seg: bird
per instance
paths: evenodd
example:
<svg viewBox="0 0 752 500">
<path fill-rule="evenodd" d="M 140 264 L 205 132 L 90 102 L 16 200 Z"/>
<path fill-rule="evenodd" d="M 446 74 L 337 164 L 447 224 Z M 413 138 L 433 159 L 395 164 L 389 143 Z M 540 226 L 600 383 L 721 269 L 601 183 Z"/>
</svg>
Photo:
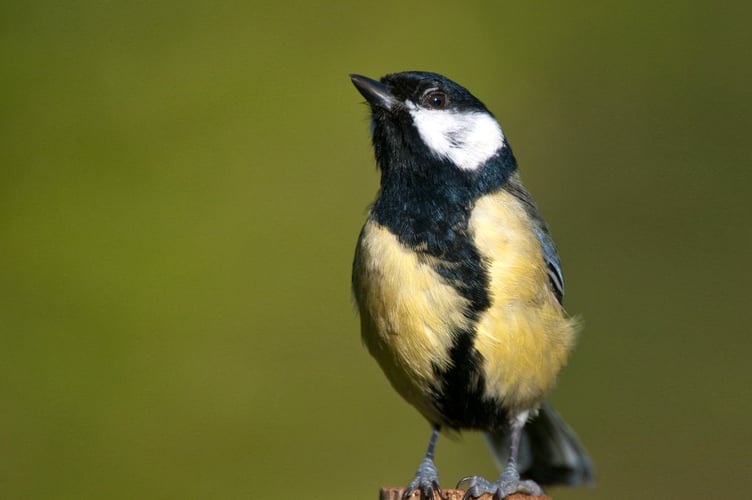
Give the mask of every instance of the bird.
<svg viewBox="0 0 752 500">
<path fill-rule="evenodd" d="M 513 493 L 542 495 L 544 486 L 592 484 L 594 474 L 592 462 L 577 437 L 545 399 L 572 351 L 579 330 L 577 318 L 570 317 L 562 306 L 564 283 L 559 255 L 550 232 L 533 199 L 520 180 L 516 159 L 496 118 L 481 101 L 461 85 L 440 74 L 423 71 L 390 73 L 377 80 L 351 73 L 351 81 L 369 106 L 372 145 L 381 185 L 358 237 L 352 269 L 352 293 L 360 318 L 361 338 L 395 390 L 432 425 L 428 448 L 402 498 L 408 498 L 419 490 L 422 499 L 432 499 L 441 489 L 434 457 L 439 433 L 472 430 L 483 432 L 502 471 L 495 482 L 476 475 L 462 478 L 456 487 L 465 487 L 465 500 L 489 493 L 499 500 Z"/>
</svg>

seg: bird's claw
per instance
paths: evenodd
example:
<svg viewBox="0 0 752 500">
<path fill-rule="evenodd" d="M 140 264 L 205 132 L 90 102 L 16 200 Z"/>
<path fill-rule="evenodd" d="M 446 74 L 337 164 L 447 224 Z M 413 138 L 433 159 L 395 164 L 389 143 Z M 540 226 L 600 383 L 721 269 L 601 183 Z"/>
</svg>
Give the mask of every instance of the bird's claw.
<svg viewBox="0 0 752 500">
<path fill-rule="evenodd" d="M 479 476 L 469 476 L 461 479 L 457 485 L 457 488 L 466 487 L 466 492 L 462 500 L 470 500 L 475 499 L 487 493 L 493 495 L 494 500 L 502 500 L 506 497 L 514 493 L 523 493 L 528 495 L 537 496 L 542 495 L 543 491 L 539 485 L 531 480 L 521 480 L 518 474 L 514 471 L 505 470 L 497 482 L 491 482 Z"/>
<path fill-rule="evenodd" d="M 477 498 L 486 493 L 493 493 L 495 490 L 492 483 L 479 476 L 468 476 L 461 479 L 457 484 L 457 488 L 461 489 L 464 485 L 465 489 L 465 493 L 462 500 L 468 500 Z"/>
<path fill-rule="evenodd" d="M 441 494 L 441 489 L 439 485 L 437 468 L 431 459 L 425 458 L 419 466 L 415 476 L 404 491 L 402 499 L 406 500 L 412 496 L 416 490 L 420 489 L 421 493 L 420 500 L 433 500 L 436 493 Z"/>
</svg>

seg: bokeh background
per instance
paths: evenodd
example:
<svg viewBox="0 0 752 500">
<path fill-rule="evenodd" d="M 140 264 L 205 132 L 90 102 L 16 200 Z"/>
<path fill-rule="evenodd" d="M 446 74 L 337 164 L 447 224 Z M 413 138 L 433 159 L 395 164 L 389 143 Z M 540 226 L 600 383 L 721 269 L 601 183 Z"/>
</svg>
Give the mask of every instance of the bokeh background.
<svg viewBox="0 0 752 500">
<path fill-rule="evenodd" d="M 361 344 L 348 288 L 354 241 L 379 183 L 369 144 L 368 112 L 346 75 L 421 69 L 442 72 L 473 90 L 498 116 L 518 157 L 523 177 L 553 229 L 565 267 L 568 311 L 582 316 L 585 326 L 577 352 L 551 398 L 591 451 L 600 477 L 595 489 L 553 490 L 555 499 L 717 498 L 747 496 L 752 486 L 752 384 L 750 322 L 752 67 L 752 9 L 747 2 L 535 2 L 525 1 L 413 2 L 181 2 L 107 1 L 32 2 L 8 0 L 0 5 L 0 428 L 0 499 L 236 499 L 256 497 L 376 498 L 378 486 L 406 484 L 422 456 L 430 428 L 390 387 Z M 445 487 L 467 474 L 497 475 L 480 436 L 440 440 L 437 461 Z"/>
</svg>

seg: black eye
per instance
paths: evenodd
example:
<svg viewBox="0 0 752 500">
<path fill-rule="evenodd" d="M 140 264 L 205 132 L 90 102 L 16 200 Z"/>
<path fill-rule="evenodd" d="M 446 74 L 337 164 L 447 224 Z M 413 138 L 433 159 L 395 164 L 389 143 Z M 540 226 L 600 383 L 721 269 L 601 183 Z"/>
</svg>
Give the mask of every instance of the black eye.
<svg viewBox="0 0 752 500">
<path fill-rule="evenodd" d="M 445 93 L 437 90 L 433 90 L 428 92 L 423 96 L 421 100 L 421 104 L 426 107 L 434 109 L 442 109 L 447 105 L 448 99 Z"/>
</svg>

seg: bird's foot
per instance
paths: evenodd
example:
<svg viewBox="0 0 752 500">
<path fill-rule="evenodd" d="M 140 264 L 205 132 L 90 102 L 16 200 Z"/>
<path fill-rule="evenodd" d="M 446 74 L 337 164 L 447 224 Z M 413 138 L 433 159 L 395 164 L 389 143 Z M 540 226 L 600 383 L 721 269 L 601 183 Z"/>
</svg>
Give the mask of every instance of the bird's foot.
<svg viewBox="0 0 752 500">
<path fill-rule="evenodd" d="M 405 500 L 412 496 L 416 490 L 421 489 L 421 500 L 434 500 L 434 493 L 441 493 L 438 478 L 438 472 L 436 466 L 430 458 L 426 458 L 420 463 L 415 476 L 404 491 L 403 496 L 403 500 Z"/>
<path fill-rule="evenodd" d="M 532 480 L 521 480 L 519 475 L 515 469 L 506 469 L 496 482 L 491 482 L 479 476 L 471 476 L 463 478 L 456 487 L 466 486 L 466 492 L 462 500 L 475 499 L 487 493 L 493 495 L 494 500 L 501 500 L 510 495 L 516 493 L 521 493 L 534 496 L 544 495 L 541 487 Z"/>
</svg>

